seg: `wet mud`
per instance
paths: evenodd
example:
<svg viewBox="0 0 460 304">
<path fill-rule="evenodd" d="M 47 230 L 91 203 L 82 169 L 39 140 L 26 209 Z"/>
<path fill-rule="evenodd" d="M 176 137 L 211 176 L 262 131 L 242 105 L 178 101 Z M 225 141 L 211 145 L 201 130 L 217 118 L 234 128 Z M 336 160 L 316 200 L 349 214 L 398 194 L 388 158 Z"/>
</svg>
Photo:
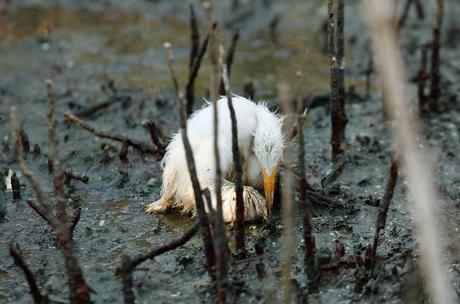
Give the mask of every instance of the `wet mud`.
<svg viewBox="0 0 460 304">
<path fill-rule="evenodd" d="M 150 142 L 145 123 L 153 119 L 165 141 L 178 126 L 175 103 L 162 45 L 166 40 L 174 44 L 179 82 L 186 82 L 189 49 L 188 6 L 182 1 L 140 1 L 0 1 L 0 167 L 14 170 L 21 184 L 21 199 L 13 200 L 11 190 L 0 190 L 0 259 L 0 303 L 31 303 L 24 275 L 13 263 L 8 251 L 10 242 L 17 243 L 43 291 L 56 303 L 67 303 L 67 286 L 62 256 L 47 224 L 27 206 L 26 201 L 35 195 L 14 162 L 11 147 L 10 106 L 17 104 L 23 128 L 32 146 L 37 145 L 41 153 L 26 153 L 26 159 L 48 193 L 52 193 L 52 177 L 48 170 L 48 146 L 46 128 L 46 78 L 53 79 L 57 101 L 57 127 L 63 169 L 90 177 L 87 184 L 73 180 L 66 186 L 72 201 L 82 205 L 82 217 L 75 231 L 76 252 L 87 282 L 95 292 L 92 296 L 95 303 L 122 303 L 121 281 L 114 275 L 123 254 L 135 255 L 173 239 L 193 224 L 193 219 L 183 215 L 146 215 L 143 206 L 159 198 L 162 168 L 156 158 L 128 148 L 127 160 L 120 159 L 121 144 L 99 138 L 65 121 L 62 114 L 69 110 L 77 113 L 97 103 L 108 101 L 109 106 L 83 118 L 95 127 Z M 330 123 L 328 101 L 329 72 L 323 27 L 326 11 L 325 3 L 298 1 L 255 1 L 253 5 L 244 2 L 239 10 L 232 12 L 230 0 L 216 3 L 215 12 L 223 42 L 228 45 L 233 32 L 238 28 L 241 35 L 232 69 L 232 86 L 238 95 L 250 83 L 255 87 L 255 100 L 266 100 L 276 109 L 276 83 L 281 80 L 295 81 L 295 71 L 303 71 L 302 95 L 316 97 L 305 127 L 305 145 L 308 182 L 338 204 L 314 206 L 312 220 L 320 269 L 319 281 L 315 285 L 304 267 L 301 216 L 296 216 L 296 236 L 293 269 L 294 303 L 307 299 L 314 303 L 350 303 L 405 302 L 425 297 L 417 262 L 418 255 L 403 170 L 395 192 L 377 254 L 376 277 L 370 280 L 365 248 L 372 244 L 379 207 L 389 170 L 393 148 L 382 110 L 377 77 L 373 74 L 370 94 L 365 93 L 366 72 L 369 50 L 358 1 L 351 1 L 346 6 L 347 116 L 347 161 L 338 177 L 326 185 L 321 181 L 333 167 L 330 158 Z M 442 47 L 442 110 L 424 116 L 421 144 L 433 163 L 442 200 L 437 208 L 443 219 L 443 247 L 453 286 L 460 293 L 460 165 L 459 46 L 451 41 L 460 37 L 459 2 L 447 0 Z M 142 264 L 133 274 L 137 303 L 213 303 L 212 285 L 203 265 L 202 241 L 195 237 L 184 246 Z M 282 300 L 281 277 L 281 219 L 277 215 L 270 225 L 259 223 L 247 225 L 248 258 L 231 260 L 229 303 L 276 303 Z M 415 109 L 417 98 L 416 74 L 419 67 L 421 45 L 430 41 L 434 9 L 427 4 L 425 20 L 419 20 L 411 13 L 400 37 L 410 78 L 409 92 Z M 205 96 L 209 81 L 210 66 L 206 58 L 197 80 L 196 96 Z M 205 32 L 203 12 L 198 8 L 202 36 Z M 205 101 L 197 97 L 196 108 L 201 107 Z M 233 227 L 226 227 L 228 231 L 233 243 Z"/>
</svg>

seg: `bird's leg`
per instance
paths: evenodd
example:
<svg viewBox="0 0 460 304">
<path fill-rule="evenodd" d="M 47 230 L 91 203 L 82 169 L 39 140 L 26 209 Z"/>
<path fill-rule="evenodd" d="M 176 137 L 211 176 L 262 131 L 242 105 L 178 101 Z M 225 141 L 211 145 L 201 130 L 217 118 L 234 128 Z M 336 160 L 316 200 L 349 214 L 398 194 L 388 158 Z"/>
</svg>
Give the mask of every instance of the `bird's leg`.
<svg viewBox="0 0 460 304">
<path fill-rule="evenodd" d="M 152 214 L 164 213 L 169 212 L 172 208 L 173 204 L 173 200 L 171 199 L 167 199 L 162 196 L 160 199 L 152 203 L 145 207 L 144 211 L 147 213 Z"/>
</svg>

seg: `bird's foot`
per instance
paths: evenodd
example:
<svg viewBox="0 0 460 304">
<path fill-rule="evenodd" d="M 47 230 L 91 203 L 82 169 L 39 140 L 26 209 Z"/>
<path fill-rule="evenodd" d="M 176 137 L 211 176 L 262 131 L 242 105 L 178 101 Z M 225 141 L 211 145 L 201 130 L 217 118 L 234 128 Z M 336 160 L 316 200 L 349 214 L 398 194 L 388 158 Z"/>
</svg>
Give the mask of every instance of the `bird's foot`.
<svg viewBox="0 0 460 304">
<path fill-rule="evenodd" d="M 172 206 L 169 201 L 163 198 L 160 198 L 160 199 L 148 205 L 144 208 L 144 212 L 148 213 L 149 214 L 155 214 L 168 212 L 172 207 Z"/>
</svg>

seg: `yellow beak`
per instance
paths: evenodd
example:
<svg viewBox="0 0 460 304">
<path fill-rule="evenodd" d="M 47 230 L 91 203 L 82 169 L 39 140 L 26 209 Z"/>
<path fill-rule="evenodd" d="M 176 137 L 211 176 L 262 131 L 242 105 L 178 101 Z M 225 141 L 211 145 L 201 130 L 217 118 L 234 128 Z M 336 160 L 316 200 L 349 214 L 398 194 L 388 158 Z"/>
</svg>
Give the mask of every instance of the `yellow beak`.
<svg viewBox="0 0 460 304">
<path fill-rule="evenodd" d="M 262 174 L 264 187 L 265 196 L 268 210 L 270 210 L 273 204 L 274 192 L 276 177 L 278 172 L 278 168 L 277 165 L 269 175 L 265 170 L 262 170 Z"/>
</svg>

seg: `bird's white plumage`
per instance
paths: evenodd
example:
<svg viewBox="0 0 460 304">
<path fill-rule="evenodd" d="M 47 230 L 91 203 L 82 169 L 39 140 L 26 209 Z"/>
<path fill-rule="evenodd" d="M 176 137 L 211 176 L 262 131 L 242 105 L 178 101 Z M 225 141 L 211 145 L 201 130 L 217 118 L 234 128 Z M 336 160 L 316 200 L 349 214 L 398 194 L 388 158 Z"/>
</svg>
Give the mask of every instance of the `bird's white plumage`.
<svg viewBox="0 0 460 304">
<path fill-rule="evenodd" d="M 262 172 L 273 173 L 280 161 L 284 144 L 284 138 L 282 132 L 282 117 L 271 112 L 264 103 L 257 104 L 243 97 L 234 96 L 233 101 L 238 127 L 238 141 L 243 163 L 243 174 L 245 209 L 245 220 L 252 220 L 265 217 L 268 213 L 266 201 L 255 189 L 263 189 Z M 194 197 L 185 156 L 181 135 L 180 131 L 175 133 L 168 147 L 162 163 L 164 168 L 161 198 L 147 207 L 146 211 L 150 213 L 159 213 L 175 207 L 185 212 L 193 212 L 195 207 Z M 202 188 L 210 188 L 213 204 L 215 206 L 214 184 L 215 176 L 215 162 L 213 150 L 213 105 L 208 106 L 194 113 L 187 121 L 187 133 L 193 152 L 199 181 Z M 224 221 L 229 222 L 235 221 L 235 199 L 233 182 L 235 174 L 232 153 L 232 141 L 231 122 L 227 99 L 223 97 L 217 101 L 219 120 L 218 128 L 219 138 L 218 144 L 220 155 L 220 163 L 223 176 L 225 180 L 222 187 Z"/>
</svg>

